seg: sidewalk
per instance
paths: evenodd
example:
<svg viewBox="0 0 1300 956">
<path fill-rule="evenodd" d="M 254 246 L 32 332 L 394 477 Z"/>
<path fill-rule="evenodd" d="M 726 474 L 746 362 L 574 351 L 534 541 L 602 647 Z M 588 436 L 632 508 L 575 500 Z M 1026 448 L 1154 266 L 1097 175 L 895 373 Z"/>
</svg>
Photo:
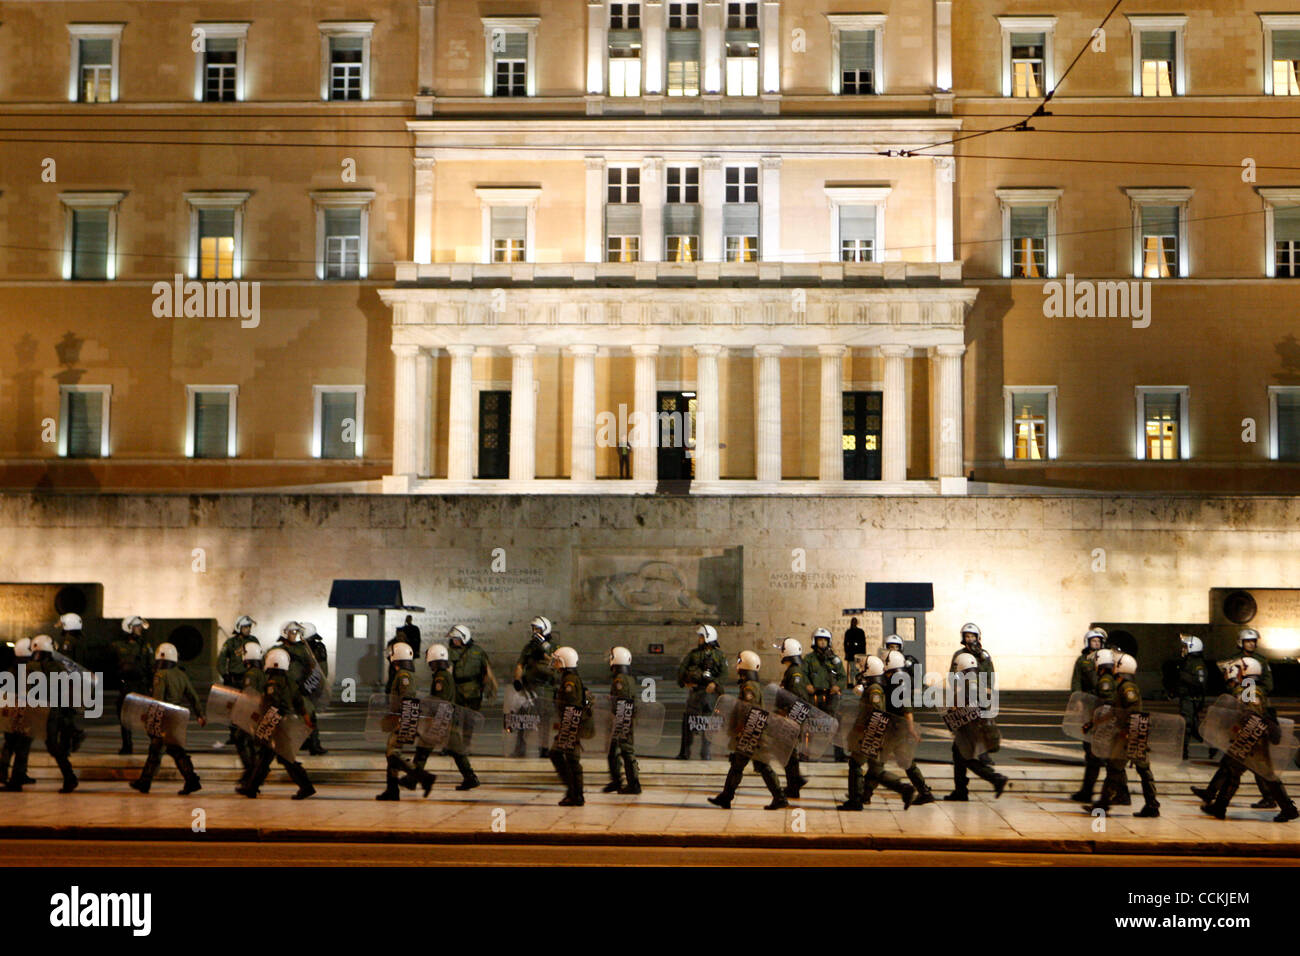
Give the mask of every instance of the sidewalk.
<svg viewBox="0 0 1300 956">
<path fill-rule="evenodd" d="M 1248 809 L 1258 796 L 1247 775 L 1225 822 L 1203 815 L 1187 786 L 1208 781 L 1214 766 L 1203 760 L 1158 772 L 1163 816 L 1153 820 L 1132 818 L 1141 800 L 1102 821 L 1067 799 L 1079 781 L 1080 768 L 1010 761 L 998 762 L 1012 783 L 998 801 L 984 782 L 974 781 L 969 803 L 938 802 L 904 812 L 896 795 L 881 790 L 863 813 L 835 811 L 844 794 L 845 764 L 806 764 L 803 797 L 783 813 L 762 810 L 769 797 L 754 773 L 747 774 L 731 812 L 714 808 L 705 799 L 718 791 L 726 771 L 725 761 L 642 760 L 643 795 L 600 794 L 606 779 L 603 757 L 585 758 L 586 807 L 557 807 L 562 792 L 547 761 L 477 758 L 474 763 L 485 785 L 466 794 L 452 790 L 459 777 L 444 757 L 430 761 L 439 781 L 428 799 L 406 790 L 400 803 L 375 802 L 383 781 L 382 758 L 368 754 L 305 759 L 320 792 L 308 801 L 291 801 L 288 780 L 277 768 L 257 801 L 234 795 L 235 757 L 227 752 L 195 754 L 205 789 L 185 799 L 176 795 L 178 780 L 168 760 L 147 797 L 128 790 L 142 758 L 101 756 L 81 767 L 83 783 L 73 795 L 57 794 L 57 778 L 46 756 L 33 754 L 33 774 L 39 781 L 21 794 L 0 793 L 0 839 L 163 840 L 457 844 L 478 843 L 777 848 L 800 847 L 1116 854 L 1160 853 L 1194 856 L 1257 856 L 1300 861 L 1300 821 L 1275 825 L 1272 812 Z M 938 797 L 951 788 L 951 767 L 938 763 L 921 765 Z M 1300 774 L 1287 774 L 1294 793 Z"/>
</svg>

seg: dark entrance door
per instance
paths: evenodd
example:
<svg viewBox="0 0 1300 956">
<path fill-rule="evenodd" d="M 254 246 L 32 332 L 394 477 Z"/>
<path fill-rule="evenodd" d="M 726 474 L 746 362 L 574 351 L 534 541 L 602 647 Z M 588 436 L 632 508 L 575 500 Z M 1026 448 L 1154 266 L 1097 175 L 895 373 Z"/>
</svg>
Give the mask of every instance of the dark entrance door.
<svg viewBox="0 0 1300 956">
<path fill-rule="evenodd" d="M 881 476 L 882 393 L 874 391 L 843 392 L 843 467 L 845 480 L 879 480 Z"/>
<path fill-rule="evenodd" d="M 483 478 L 509 478 L 509 447 L 511 395 L 510 391 L 481 391 L 479 403 L 479 422 L 478 477 Z"/>
<path fill-rule="evenodd" d="M 693 452 L 695 429 L 696 398 L 694 393 L 661 391 L 658 395 L 658 418 L 652 425 L 654 438 L 658 443 L 658 479 L 662 481 L 689 480 L 693 478 L 694 466 Z"/>
</svg>

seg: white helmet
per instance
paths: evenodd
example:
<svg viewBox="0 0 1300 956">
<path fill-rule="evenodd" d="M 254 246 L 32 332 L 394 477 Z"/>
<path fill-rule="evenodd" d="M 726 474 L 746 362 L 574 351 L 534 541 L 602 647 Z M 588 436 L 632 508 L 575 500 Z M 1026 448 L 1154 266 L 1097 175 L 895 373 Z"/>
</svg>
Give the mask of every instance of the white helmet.
<svg viewBox="0 0 1300 956">
<path fill-rule="evenodd" d="M 954 660 L 954 670 L 960 673 L 964 673 L 968 671 L 978 669 L 978 662 L 974 655 L 964 652 L 957 654 Z"/>
<path fill-rule="evenodd" d="M 1246 641 L 1254 641 L 1258 642 L 1260 638 L 1258 631 L 1252 628 L 1242 628 L 1239 632 L 1237 646 L 1242 647 Z"/>
<path fill-rule="evenodd" d="M 245 664 L 253 663 L 254 662 L 259 663 L 262 661 L 263 651 L 260 644 L 256 641 L 247 641 L 243 647 L 242 658 Z"/>
<path fill-rule="evenodd" d="M 53 639 L 48 635 L 43 634 L 32 637 L 30 646 L 32 654 L 39 653 L 52 653 L 55 649 Z"/>
<path fill-rule="evenodd" d="M 740 670 L 747 670 L 756 672 L 760 669 L 761 663 L 761 659 L 759 655 L 751 650 L 742 650 L 737 657 L 737 668 Z"/>
<path fill-rule="evenodd" d="M 549 637 L 552 630 L 552 624 L 550 620 L 543 616 L 538 616 L 531 620 L 530 626 L 540 632 L 543 637 Z"/>
<path fill-rule="evenodd" d="M 906 660 L 904 656 L 900 651 L 894 650 L 890 650 L 887 654 L 884 660 L 884 667 L 885 671 L 891 671 L 901 669 L 906 667 Z"/>
<path fill-rule="evenodd" d="M 717 643 L 718 639 L 716 628 L 711 625 L 703 624 L 697 630 L 697 637 L 704 637 L 706 643 Z"/>
<path fill-rule="evenodd" d="M 284 649 L 280 647 L 274 647 L 267 652 L 264 659 L 264 667 L 268 670 L 282 670 L 286 671 L 290 668 L 291 660 L 289 653 Z"/>
<path fill-rule="evenodd" d="M 1254 658 L 1243 658 L 1238 664 L 1240 675 L 1243 680 L 1262 676 L 1263 670 L 1261 662 Z"/>
<path fill-rule="evenodd" d="M 131 633 L 133 627 L 138 625 L 147 630 L 149 627 L 149 622 L 141 617 L 137 615 L 122 619 L 122 630 L 126 633 Z"/>
<path fill-rule="evenodd" d="M 904 643 L 901 637 L 896 634 L 892 634 L 885 638 L 884 645 L 887 647 L 893 647 L 902 648 Z"/>
<path fill-rule="evenodd" d="M 1114 651 L 1108 648 L 1103 648 L 1098 651 L 1095 659 L 1095 663 L 1098 667 L 1107 666 L 1114 666 L 1116 661 Z"/>
<path fill-rule="evenodd" d="M 801 643 L 797 640 L 792 638 L 787 638 L 773 646 L 780 649 L 783 660 L 793 657 L 802 656 L 803 651 Z"/>
<path fill-rule="evenodd" d="M 307 622 L 302 622 L 301 625 L 304 639 L 310 638 L 318 635 L 318 632 L 314 624 Z"/>
<path fill-rule="evenodd" d="M 974 623 L 968 622 L 963 624 L 960 630 L 960 635 L 964 637 L 967 634 L 971 634 L 975 636 L 977 640 L 982 638 L 982 633 L 980 627 Z"/>
<path fill-rule="evenodd" d="M 411 646 L 404 642 L 394 642 L 388 649 L 388 660 L 391 662 L 408 662 L 413 661 L 413 650 Z"/>
<path fill-rule="evenodd" d="M 178 653 L 176 647 L 172 644 L 168 642 L 163 642 L 156 648 L 155 657 L 155 661 L 167 661 L 173 663 L 178 663 Z"/>
<path fill-rule="evenodd" d="M 578 654 L 574 648 L 566 646 L 558 648 L 555 652 L 553 659 L 563 669 L 573 669 L 577 668 L 579 660 Z"/>
<path fill-rule="evenodd" d="M 1118 657 L 1115 666 L 1116 673 L 1120 675 L 1132 675 L 1136 674 L 1138 663 L 1135 657 L 1126 653 L 1121 653 Z"/>
<path fill-rule="evenodd" d="M 1180 639 L 1187 648 L 1189 654 L 1198 654 L 1203 652 L 1204 647 L 1201 638 L 1193 635 L 1181 635 Z"/>
<path fill-rule="evenodd" d="M 472 636 L 470 630 L 466 625 L 458 624 L 451 627 L 446 634 L 446 638 L 460 640 L 462 644 L 469 645 L 472 641 Z"/>
<path fill-rule="evenodd" d="M 282 625 L 280 632 L 281 637 L 291 641 L 296 640 L 301 638 L 303 631 L 302 625 L 296 621 L 289 621 Z M 296 634 L 296 638 L 290 636 Z"/>
<path fill-rule="evenodd" d="M 20 638 L 13 645 L 15 656 L 19 658 L 29 658 L 32 653 L 31 640 L 28 638 Z"/>
<path fill-rule="evenodd" d="M 611 667 L 616 666 L 625 666 L 630 667 L 632 660 L 632 656 L 629 650 L 624 647 L 619 646 L 611 649 L 609 653 L 609 662 Z"/>
<path fill-rule="evenodd" d="M 434 643 L 430 645 L 426 653 L 426 663 L 431 665 L 435 662 L 441 661 L 445 662 L 449 660 L 449 654 L 446 645 Z"/>
<path fill-rule="evenodd" d="M 872 655 L 868 655 L 866 659 L 865 667 L 862 672 L 866 676 L 870 677 L 881 676 L 885 670 L 885 664 L 878 656 Z"/>
<path fill-rule="evenodd" d="M 60 628 L 65 631 L 78 631 L 82 630 L 83 626 L 82 618 L 78 614 L 72 613 L 67 613 L 60 616 L 59 621 Z"/>
<path fill-rule="evenodd" d="M 1092 638 L 1099 638 L 1102 642 L 1103 648 L 1109 639 L 1108 633 L 1104 628 L 1094 627 L 1088 630 L 1085 635 L 1085 649 L 1089 649 Z"/>
<path fill-rule="evenodd" d="M 235 634 L 237 634 L 246 626 L 250 628 L 254 627 L 256 623 L 250 616 L 245 614 L 239 617 L 236 621 L 234 627 Z"/>
<path fill-rule="evenodd" d="M 812 634 L 812 639 L 815 645 L 816 640 L 820 638 L 825 638 L 829 641 L 833 640 L 831 633 L 826 627 L 817 627 Z"/>
</svg>

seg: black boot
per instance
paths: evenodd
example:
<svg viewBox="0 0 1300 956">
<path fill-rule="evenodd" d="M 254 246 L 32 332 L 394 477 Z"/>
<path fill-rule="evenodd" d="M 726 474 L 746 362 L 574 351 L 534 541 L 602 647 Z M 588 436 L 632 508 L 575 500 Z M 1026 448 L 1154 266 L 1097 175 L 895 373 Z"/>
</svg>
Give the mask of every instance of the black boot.
<svg viewBox="0 0 1300 956">
<path fill-rule="evenodd" d="M 302 800 L 310 797 L 315 794 L 316 789 L 310 780 L 304 767 L 299 762 L 293 762 L 288 765 L 287 769 L 292 781 L 298 785 L 299 789 L 290 799 Z"/>
<path fill-rule="evenodd" d="M 915 797 L 912 805 L 922 805 L 935 802 L 935 798 L 919 768 L 914 762 L 906 771 L 906 775 L 915 789 Z"/>
<path fill-rule="evenodd" d="M 775 810 L 784 808 L 788 806 L 788 802 L 781 790 L 775 771 L 768 764 L 758 763 L 757 765 L 761 777 L 771 793 L 773 800 L 764 808 L 768 810 Z"/>
<path fill-rule="evenodd" d="M 390 772 L 386 776 L 386 789 L 376 796 L 375 799 L 381 801 L 396 801 L 400 800 L 400 791 L 398 778 Z"/>
<path fill-rule="evenodd" d="M 119 751 L 119 755 L 129 755 L 133 753 L 133 742 L 131 732 L 125 727 L 120 728 L 122 743 L 121 747 Z"/>
<path fill-rule="evenodd" d="M 724 783 L 723 791 L 716 796 L 707 798 L 710 802 L 724 809 L 730 809 L 736 791 L 743 776 L 744 768 L 749 759 L 737 754 L 732 754 L 730 761 L 730 767 Z"/>
<path fill-rule="evenodd" d="M 623 785 L 620 767 L 620 757 L 617 748 L 612 745 L 607 755 L 607 762 L 609 770 L 610 782 L 601 790 L 605 793 L 620 792 Z"/>
<path fill-rule="evenodd" d="M 151 788 L 152 780 L 159 766 L 161 759 L 161 745 L 156 747 L 151 743 L 145 763 L 137 780 L 131 782 L 130 786 L 143 794 L 149 793 Z"/>
<path fill-rule="evenodd" d="M 1280 809 L 1279 813 L 1273 818 L 1274 822 L 1284 823 L 1300 817 L 1300 812 L 1289 796 L 1282 781 L 1278 780 L 1265 782 L 1269 787 L 1275 802 Z"/>
<path fill-rule="evenodd" d="M 578 806 L 585 805 L 583 768 L 577 754 L 570 754 L 568 759 L 570 768 L 570 779 L 572 783 L 572 791 L 573 805 Z"/>
<path fill-rule="evenodd" d="M 1084 777 L 1079 789 L 1069 799 L 1082 803 L 1092 803 L 1093 794 L 1100 771 L 1100 763 L 1089 756 L 1086 760 Z"/>
<path fill-rule="evenodd" d="M 454 788 L 459 791 L 466 791 L 479 787 L 480 783 L 472 767 L 468 758 L 465 754 L 453 754 L 452 758 L 457 770 L 461 773 L 462 781 Z"/>
<path fill-rule="evenodd" d="M 201 789 L 200 779 L 195 771 L 192 760 L 186 752 L 175 757 L 178 769 L 182 772 L 183 782 L 183 787 L 178 793 L 182 796 L 186 796 Z"/>
<path fill-rule="evenodd" d="M 627 780 L 626 785 L 617 792 L 624 794 L 636 795 L 642 793 L 642 788 L 639 779 L 639 767 L 634 755 L 625 752 L 622 757 Z"/>
<path fill-rule="evenodd" d="M 787 798 L 794 799 L 799 798 L 802 787 L 808 782 L 801 772 L 799 755 L 796 751 L 790 757 L 786 766 L 786 779 L 787 783 L 784 794 Z"/>
<path fill-rule="evenodd" d="M 848 795 L 846 801 L 837 805 L 837 809 L 841 811 L 863 811 L 862 792 L 862 776 L 860 768 L 856 762 L 851 762 L 848 774 Z"/>
<path fill-rule="evenodd" d="M 689 729 L 689 715 L 683 717 L 681 732 L 681 741 L 679 751 L 676 759 L 683 760 L 688 760 L 690 756 L 692 733 Z"/>
<path fill-rule="evenodd" d="M 1138 817 L 1158 817 L 1160 804 L 1158 800 L 1153 776 L 1148 766 L 1140 766 L 1136 768 L 1139 776 L 1144 802 L 1144 806 L 1134 815 Z"/>
</svg>

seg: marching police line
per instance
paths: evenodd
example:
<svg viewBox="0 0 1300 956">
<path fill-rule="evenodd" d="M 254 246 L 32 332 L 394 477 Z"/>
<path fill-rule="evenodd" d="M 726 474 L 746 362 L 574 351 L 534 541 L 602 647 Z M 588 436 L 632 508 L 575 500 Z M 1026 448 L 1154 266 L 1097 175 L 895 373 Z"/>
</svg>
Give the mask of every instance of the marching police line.
<svg viewBox="0 0 1300 956">
<path fill-rule="evenodd" d="M 857 655 L 851 682 L 825 628 L 816 628 L 810 655 L 794 637 L 778 642 L 783 670 L 778 683 L 760 684 L 761 657 L 750 649 L 737 655 L 737 694 L 722 692 L 728 664 L 714 627 L 702 624 L 677 674 L 688 695 L 679 759 L 689 757 L 695 735 L 730 754 L 723 790 L 708 802 L 729 809 L 751 764 L 772 797 L 766 809 L 784 809 L 806 786 L 800 759 L 818 759 L 832 749 L 848 765 L 847 798 L 837 809 L 860 811 L 880 786 L 899 795 L 904 809 L 936 800 L 914 759 L 921 736 L 912 712 L 916 661 L 903 654 L 901 637 L 889 635 L 879 655 Z M 1085 780 L 1073 798 L 1092 812 L 1128 804 L 1127 766 L 1135 767 L 1144 799 L 1139 818 L 1160 815 L 1151 761 L 1186 758 L 1185 728 L 1224 754 L 1215 776 L 1205 788 L 1194 788 L 1206 812 L 1222 819 L 1246 769 L 1252 771 L 1264 799 L 1256 807 L 1279 807 L 1278 822 L 1300 817 L 1279 776 L 1297 749 L 1291 720 L 1280 719 L 1266 701 L 1272 674 L 1256 652 L 1257 632 L 1242 630 L 1239 657 L 1220 663 L 1231 692 L 1204 708 L 1205 667 L 1200 639 L 1184 636 L 1180 687 L 1200 695 L 1192 720 L 1143 710 L 1135 658 L 1114 646 L 1102 628 L 1086 634 L 1062 730 L 1084 744 Z M 212 685 L 205 708 L 169 642 L 149 653 L 143 617 L 126 618 L 114 646 L 124 753 L 131 753 L 133 730 L 150 739 L 146 761 L 132 788 L 147 794 L 165 752 L 183 777 L 182 796 L 202 788 L 185 743 L 189 720 L 226 722 L 244 769 L 235 792 L 256 798 L 276 760 L 298 787 L 293 799 L 309 798 L 316 790 L 296 754 L 319 747 L 316 713 L 328 694 L 324 648 L 310 624 L 287 622 L 275 646 L 264 651 L 246 614 L 218 654 L 224 684 Z M 585 748 L 606 752 L 609 777 L 604 793 L 642 793 L 635 745 L 654 746 L 663 732 L 663 705 L 637 697 L 628 648 L 609 650 L 610 690 L 593 698 L 578 672 L 579 654 L 570 646 L 553 647 L 553 624 L 535 617 L 503 701 L 503 756 L 548 756 L 565 790 L 561 806 L 584 805 L 582 754 Z M 481 786 L 469 759 L 483 726 L 482 705 L 499 690 L 487 656 L 466 626 L 457 624 L 424 654 L 431 682 L 423 693 L 414 669 L 419 640 L 400 633 L 387 647 L 390 667 L 386 691 L 369 699 L 365 730 L 385 741 L 386 779 L 378 800 L 399 800 L 403 789 L 430 793 L 437 779 L 425 766 L 435 752 L 450 757 L 460 775 L 460 792 Z M 993 707 L 983 697 L 995 671 L 976 624 L 967 623 L 947 674 L 949 695 L 940 714 L 952 735 L 953 789 L 944 800 L 969 801 L 969 776 L 979 776 L 1000 796 L 1009 783 L 990 759 L 1001 745 Z M 68 758 L 83 740 L 74 708 L 61 701 L 44 708 L 0 708 L 0 780 L 9 792 L 34 782 L 26 773 L 31 741 L 44 725 L 46 747 L 63 775 L 62 794 L 73 791 L 78 781 Z M 80 618 L 64 614 L 59 643 L 47 634 L 15 643 L 15 665 L 49 673 L 79 671 Z M 848 686 L 857 698 L 856 708 L 840 707 Z M 1099 800 L 1092 796 L 1103 766 L 1106 771 Z"/>
</svg>

